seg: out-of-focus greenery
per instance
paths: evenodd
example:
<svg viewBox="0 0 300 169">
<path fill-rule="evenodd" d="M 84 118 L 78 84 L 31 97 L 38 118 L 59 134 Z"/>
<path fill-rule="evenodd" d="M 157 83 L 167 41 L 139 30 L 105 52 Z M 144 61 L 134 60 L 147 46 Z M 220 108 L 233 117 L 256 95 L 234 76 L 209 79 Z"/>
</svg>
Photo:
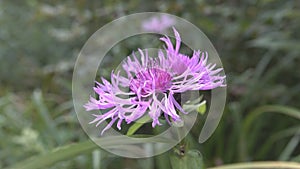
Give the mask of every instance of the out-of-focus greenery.
<svg viewBox="0 0 300 169">
<path fill-rule="evenodd" d="M 72 70 L 78 53 L 86 40 L 99 28 L 108 22 L 119 17 L 137 12 L 153 11 L 166 12 L 186 19 L 195 24 L 205 32 L 215 46 L 222 60 L 227 76 L 228 89 L 227 104 L 221 123 L 214 134 L 208 141 L 201 145 L 195 142 L 200 131 L 201 121 L 194 127 L 189 137 L 191 147 L 199 149 L 207 167 L 238 162 L 264 160 L 276 160 L 300 162 L 300 127 L 299 123 L 300 81 L 300 3 L 296 0 L 247 0 L 243 1 L 231 0 L 226 1 L 220 0 L 215 1 L 195 0 L 187 1 L 179 0 L 170 2 L 162 1 L 142 1 L 132 0 L 125 2 L 89 0 L 46 1 L 30 0 L 16 1 L 0 0 L 0 116 L 0 168 L 9 167 L 32 156 L 39 157 L 51 152 L 57 147 L 64 146 L 69 147 L 78 152 L 71 156 L 66 153 L 61 155 L 63 161 L 50 163 L 49 168 L 91 168 L 95 169 L 106 168 L 137 168 L 146 169 L 150 168 L 165 169 L 170 168 L 169 152 L 153 158 L 138 160 L 120 158 L 101 150 L 90 147 L 84 148 L 85 142 L 88 138 L 80 126 L 73 108 L 71 94 L 71 86 Z M 68 145 L 82 141 L 82 145 Z"/>
</svg>

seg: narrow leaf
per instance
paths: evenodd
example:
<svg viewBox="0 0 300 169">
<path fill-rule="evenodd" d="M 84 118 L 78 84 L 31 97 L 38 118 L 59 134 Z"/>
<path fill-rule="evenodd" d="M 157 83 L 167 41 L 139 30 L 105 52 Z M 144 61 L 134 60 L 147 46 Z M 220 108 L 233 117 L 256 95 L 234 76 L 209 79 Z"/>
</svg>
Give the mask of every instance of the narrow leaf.
<svg viewBox="0 0 300 169">
<path fill-rule="evenodd" d="M 144 123 L 148 122 L 150 119 L 150 117 L 146 115 L 147 116 L 144 116 L 134 123 L 128 130 L 126 135 L 130 136 L 134 134 L 138 129 L 144 125 Z"/>
</svg>

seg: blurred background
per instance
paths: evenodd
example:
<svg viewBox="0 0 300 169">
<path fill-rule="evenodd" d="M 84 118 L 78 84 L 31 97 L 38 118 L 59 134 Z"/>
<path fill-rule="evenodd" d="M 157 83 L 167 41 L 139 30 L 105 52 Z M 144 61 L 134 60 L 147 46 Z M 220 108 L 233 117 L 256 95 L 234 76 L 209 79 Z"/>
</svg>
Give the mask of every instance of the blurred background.
<svg viewBox="0 0 300 169">
<path fill-rule="evenodd" d="M 195 126 L 190 134 L 191 146 L 201 151 L 205 163 L 207 167 L 239 162 L 279 160 L 300 162 L 300 103 L 300 32 L 300 1 L 294 0 L 246 0 L 242 1 L 234 0 L 194 0 L 188 1 L 178 0 L 170 2 L 159 0 L 147 1 L 130 0 L 126 2 L 122 2 L 106 0 L 86 0 L 46 1 L 30 0 L 16 1 L 0 0 L 0 125 L 0 168 L 12 166 L 31 157 L 47 157 L 47 153 L 73 143 L 85 143 L 88 138 L 80 126 L 73 108 L 71 89 L 73 67 L 79 52 L 85 42 L 94 32 L 107 23 L 122 16 L 139 12 L 165 12 L 184 18 L 199 27 L 208 37 L 214 45 L 220 55 L 227 77 L 228 88 L 227 103 L 221 122 L 212 137 L 201 145 L 196 142 L 200 129 Z M 82 149 L 76 147 L 61 159 L 45 162 L 44 167 L 54 169 L 59 168 L 74 169 L 85 168 L 102 169 L 125 168 L 148 169 L 152 168 L 163 169 L 171 168 L 168 156 L 168 152 L 150 159 L 135 160 L 117 157 L 109 153 L 99 149 L 95 146 L 89 149 Z M 27 164 L 33 161 L 27 160 Z"/>
</svg>

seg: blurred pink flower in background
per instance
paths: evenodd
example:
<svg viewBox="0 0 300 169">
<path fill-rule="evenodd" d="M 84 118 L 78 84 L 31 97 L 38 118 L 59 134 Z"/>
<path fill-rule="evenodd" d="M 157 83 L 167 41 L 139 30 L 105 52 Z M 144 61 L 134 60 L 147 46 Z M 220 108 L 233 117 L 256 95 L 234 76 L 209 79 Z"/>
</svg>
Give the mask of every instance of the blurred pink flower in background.
<svg viewBox="0 0 300 169">
<path fill-rule="evenodd" d="M 167 15 L 163 15 L 159 17 L 159 16 L 152 17 L 144 21 L 141 26 L 144 31 L 151 31 L 159 33 L 161 33 L 173 26 L 174 26 L 176 22 L 175 19 Z"/>
</svg>

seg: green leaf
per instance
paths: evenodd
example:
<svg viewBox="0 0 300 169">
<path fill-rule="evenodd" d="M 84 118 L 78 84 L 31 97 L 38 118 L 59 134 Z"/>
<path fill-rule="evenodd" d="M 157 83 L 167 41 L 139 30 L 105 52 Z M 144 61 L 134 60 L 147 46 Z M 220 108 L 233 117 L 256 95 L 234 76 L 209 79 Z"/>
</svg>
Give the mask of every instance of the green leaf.
<svg viewBox="0 0 300 169">
<path fill-rule="evenodd" d="M 99 147 L 92 141 L 84 141 L 86 142 L 75 143 L 57 148 L 50 152 L 27 159 L 12 166 L 5 169 L 43 169 L 56 163 L 63 160 L 69 159 L 78 155 L 82 155 L 82 154 L 91 152 Z M 123 140 L 123 136 L 112 136 L 108 137 L 100 138 L 96 140 L 93 141 L 100 142 L 101 142 L 101 145 L 106 146 L 110 146 L 112 149 L 114 146 L 118 146 L 122 145 L 124 147 L 131 144 L 151 142 L 168 143 L 169 143 L 175 140 L 173 140 L 162 138 L 156 138 L 140 139 L 142 140 L 137 139 Z"/>
<path fill-rule="evenodd" d="M 182 155 L 178 155 L 177 153 L 173 153 L 170 157 L 170 161 L 171 163 L 172 169 L 202 169 L 206 168 L 204 166 L 203 159 L 201 153 L 197 150 L 190 150 Z"/>
<path fill-rule="evenodd" d="M 203 97 L 203 95 L 200 96 L 200 97 L 192 101 L 188 101 L 183 105 L 183 109 L 187 112 L 189 112 L 196 111 L 202 115 L 206 112 L 206 100 L 204 100 L 201 102 L 199 101 L 201 101 Z"/>
<path fill-rule="evenodd" d="M 298 130 L 289 142 L 285 148 L 280 155 L 279 160 L 282 161 L 286 161 L 290 159 L 293 153 L 299 144 L 300 140 L 300 135 L 299 137 L 300 131 L 300 130 Z"/>
<path fill-rule="evenodd" d="M 205 100 L 200 103 L 198 109 L 197 107 L 197 112 L 201 114 L 201 115 L 205 115 L 204 114 L 206 111 L 206 101 Z"/>
<path fill-rule="evenodd" d="M 300 168 L 300 164 L 298 163 L 293 162 L 277 161 L 266 161 L 268 162 L 262 161 L 264 162 L 250 162 L 244 163 L 230 164 L 216 167 L 208 168 L 209 169 L 280 169 L 298 169 Z"/>
<path fill-rule="evenodd" d="M 86 141 L 84 142 L 71 144 L 69 145 L 57 148 L 50 152 L 45 154 L 33 157 L 7 168 L 5 169 L 35 169 L 44 168 L 60 161 L 65 160 L 78 155 L 90 152 L 96 148 L 97 148 L 97 145 L 91 141 Z"/>
<path fill-rule="evenodd" d="M 147 114 L 146 116 L 144 116 L 135 122 L 128 130 L 126 135 L 129 136 L 133 135 L 135 132 L 147 122 L 151 119 L 150 118 Z"/>
<path fill-rule="evenodd" d="M 278 113 L 286 115 L 300 120 L 300 111 L 296 109 L 290 107 L 278 105 L 265 105 L 267 106 L 262 106 L 255 109 L 247 115 L 243 123 L 241 135 L 242 138 L 247 138 L 246 132 L 247 133 L 251 133 L 251 128 L 257 118 L 266 113 Z M 253 143 L 249 140 L 245 139 L 244 142 L 245 145 L 248 145 L 248 149 L 252 149 L 253 145 Z"/>
<path fill-rule="evenodd" d="M 40 90 L 35 90 L 33 93 L 32 100 L 36 107 L 43 121 L 43 122 L 47 128 L 49 136 L 50 134 L 52 139 L 53 138 L 56 142 L 56 143 L 61 144 L 62 142 L 58 133 L 58 131 L 56 127 L 56 123 L 55 122 L 50 115 L 48 108 L 46 107 L 42 93 Z"/>
<path fill-rule="evenodd" d="M 269 112 L 271 112 L 283 114 L 300 120 L 300 111 L 296 109 L 285 106 L 277 105 L 268 105 L 266 106 L 262 106 L 257 108 L 251 112 L 249 114 L 245 119 L 244 124 L 244 131 L 242 132 L 246 133 L 250 132 L 251 125 L 255 120 L 255 119 L 264 113 Z"/>
</svg>

